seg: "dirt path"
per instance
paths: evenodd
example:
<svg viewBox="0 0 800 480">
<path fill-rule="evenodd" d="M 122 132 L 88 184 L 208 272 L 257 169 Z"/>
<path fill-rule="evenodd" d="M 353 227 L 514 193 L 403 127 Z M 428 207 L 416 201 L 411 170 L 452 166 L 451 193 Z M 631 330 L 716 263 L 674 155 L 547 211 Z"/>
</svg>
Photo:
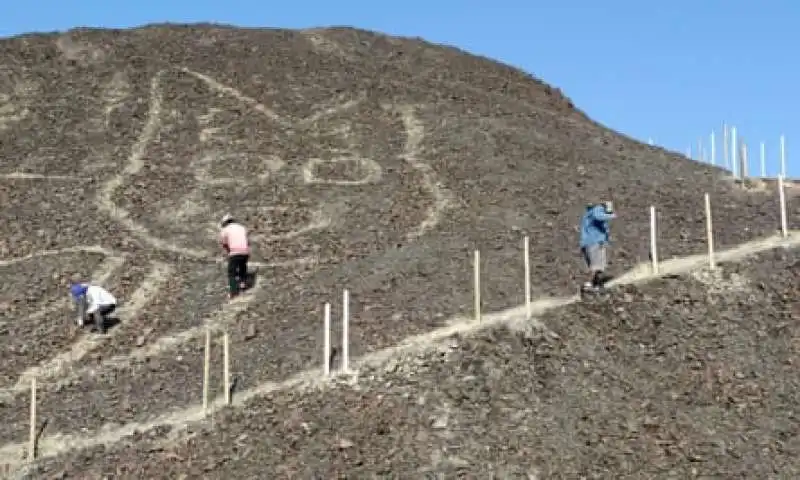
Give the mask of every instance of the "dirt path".
<svg viewBox="0 0 800 480">
<path fill-rule="evenodd" d="M 171 441 L 178 440 L 183 428 L 206 419 L 206 414 L 199 403 L 192 407 L 163 414 L 146 422 L 134 423 L 84 434 L 54 434 L 41 438 L 39 442 L 39 458 L 47 458 L 100 445 L 111 445 L 137 432 L 143 432 L 162 426 L 172 427 Z M 395 346 L 366 355 L 353 361 L 349 375 L 355 381 L 359 367 L 378 366 L 397 356 L 427 350 L 454 334 L 471 335 L 486 329 L 523 322 L 531 322 L 539 328 L 548 329 L 537 320 L 527 318 L 525 304 L 507 310 L 484 315 L 480 324 L 469 318 L 453 318 L 448 326 L 419 335 L 407 338 Z M 681 274 L 708 267 L 708 258 L 705 254 L 667 260 L 660 264 L 659 273 L 654 275 L 649 264 L 643 264 L 622 275 L 613 281 L 616 285 L 642 283 L 659 277 Z M 264 383 L 236 394 L 232 406 L 236 408 L 242 407 L 254 398 L 275 391 L 296 388 L 315 388 L 329 381 L 331 377 L 325 377 L 321 368 L 304 371 L 281 381 Z M 792 248 L 800 246 L 800 232 L 794 230 L 787 239 L 776 236 L 748 242 L 727 250 L 716 252 L 716 262 L 735 262 L 752 255 L 776 248 Z M 7 465 L 12 471 L 24 466 L 27 442 L 5 444 L 0 449 L 0 465 Z M 532 302 L 532 316 L 579 301 L 579 295 L 569 297 L 547 298 Z M 209 414 L 225 407 L 223 398 L 217 398 L 209 407 Z"/>
</svg>

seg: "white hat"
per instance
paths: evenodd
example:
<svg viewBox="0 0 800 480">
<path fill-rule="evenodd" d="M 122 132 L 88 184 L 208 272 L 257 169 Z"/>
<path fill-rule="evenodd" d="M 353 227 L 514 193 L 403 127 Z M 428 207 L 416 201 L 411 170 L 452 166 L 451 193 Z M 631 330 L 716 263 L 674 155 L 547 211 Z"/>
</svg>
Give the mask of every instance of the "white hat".
<svg viewBox="0 0 800 480">
<path fill-rule="evenodd" d="M 229 213 L 224 215 L 220 222 L 220 226 L 222 226 L 229 222 L 233 220 L 233 216 Z"/>
</svg>

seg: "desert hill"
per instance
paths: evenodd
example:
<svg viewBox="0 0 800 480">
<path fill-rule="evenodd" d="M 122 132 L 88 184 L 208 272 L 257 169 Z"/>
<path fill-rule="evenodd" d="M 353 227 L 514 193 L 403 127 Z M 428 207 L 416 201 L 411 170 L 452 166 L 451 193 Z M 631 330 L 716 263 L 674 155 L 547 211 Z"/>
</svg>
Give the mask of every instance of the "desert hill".
<svg viewBox="0 0 800 480">
<path fill-rule="evenodd" d="M 623 272 L 648 256 L 648 206 L 658 206 L 661 258 L 703 253 L 705 243 L 703 193 L 712 194 L 717 245 L 721 248 L 775 233 L 779 224 L 776 192 L 740 190 L 720 171 L 619 135 L 582 114 L 559 90 L 517 70 L 450 48 L 348 28 L 301 31 L 245 29 L 211 25 L 155 25 L 129 30 L 80 29 L 64 33 L 26 35 L 0 41 L 0 200 L 3 204 L 0 240 L 0 328 L 5 356 L 0 368 L 1 464 L 19 461 L 14 445 L 27 437 L 29 379 L 39 381 L 39 415 L 47 419 L 41 455 L 67 435 L 84 437 L 198 404 L 204 328 L 231 332 L 237 388 L 249 388 L 318 366 L 322 303 L 332 301 L 337 319 L 342 288 L 351 291 L 351 354 L 354 358 L 428 331 L 472 309 L 472 249 L 482 250 L 483 309 L 492 311 L 520 304 L 522 297 L 521 237 L 531 236 L 533 298 L 573 293 L 581 274 L 575 225 L 586 202 L 613 197 L 621 216 L 614 229 L 614 271 Z M 223 268 L 214 238 L 216 221 L 230 211 L 252 228 L 258 286 L 240 301 L 227 303 Z M 103 339 L 76 331 L 65 296 L 65 279 L 74 272 L 104 283 L 121 298 L 120 323 Z M 795 201 L 789 218 L 798 218 Z"/>
<path fill-rule="evenodd" d="M 702 271 L 629 287 L 608 303 L 570 305 L 543 315 L 540 320 L 553 332 L 525 325 L 489 329 L 474 336 L 454 336 L 426 353 L 401 356 L 377 368 L 361 370 L 357 383 L 335 382 L 321 390 L 286 390 L 254 399 L 243 408 L 220 413 L 213 427 L 189 429 L 184 442 L 161 441 L 158 434 L 132 436 L 110 450 L 100 447 L 44 464 L 38 473 L 73 478 L 252 478 L 268 472 L 273 478 L 455 478 L 611 479 L 616 478 L 796 478 L 800 473 L 797 408 L 800 392 L 796 371 L 800 310 L 800 265 L 797 250 L 776 249 L 737 264 L 726 264 L 714 272 Z"/>
</svg>

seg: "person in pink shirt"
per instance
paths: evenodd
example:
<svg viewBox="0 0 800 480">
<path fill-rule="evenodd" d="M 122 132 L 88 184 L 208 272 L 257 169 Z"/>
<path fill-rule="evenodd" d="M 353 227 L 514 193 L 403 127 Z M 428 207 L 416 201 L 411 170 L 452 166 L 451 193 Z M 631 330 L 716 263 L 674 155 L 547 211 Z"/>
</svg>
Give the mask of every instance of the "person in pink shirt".
<svg viewBox="0 0 800 480">
<path fill-rule="evenodd" d="M 243 289 L 247 288 L 247 266 L 250 252 L 247 232 L 246 228 L 235 220 L 230 214 L 226 214 L 220 222 L 220 242 L 228 257 L 228 272 L 229 298 L 235 298 Z"/>
</svg>

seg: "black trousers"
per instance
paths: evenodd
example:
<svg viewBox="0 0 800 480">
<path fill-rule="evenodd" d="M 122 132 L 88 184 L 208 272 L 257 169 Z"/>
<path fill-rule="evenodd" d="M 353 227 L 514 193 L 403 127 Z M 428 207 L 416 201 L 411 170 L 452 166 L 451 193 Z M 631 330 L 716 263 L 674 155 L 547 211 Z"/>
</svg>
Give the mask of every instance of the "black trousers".
<svg viewBox="0 0 800 480">
<path fill-rule="evenodd" d="M 95 329 L 100 333 L 105 333 L 106 329 L 107 322 L 108 316 L 115 311 L 116 305 L 105 305 L 101 306 L 93 313 L 94 325 Z"/>
<path fill-rule="evenodd" d="M 249 255 L 245 254 L 239 255 L 230 255 L 228 259 L 228 272 L 229 292 L 233 294 L 238 294 L 241 289 L 241 285 L 246 282 L 247 276 L 247 263 L 249 259 Z"/>
</svg>

